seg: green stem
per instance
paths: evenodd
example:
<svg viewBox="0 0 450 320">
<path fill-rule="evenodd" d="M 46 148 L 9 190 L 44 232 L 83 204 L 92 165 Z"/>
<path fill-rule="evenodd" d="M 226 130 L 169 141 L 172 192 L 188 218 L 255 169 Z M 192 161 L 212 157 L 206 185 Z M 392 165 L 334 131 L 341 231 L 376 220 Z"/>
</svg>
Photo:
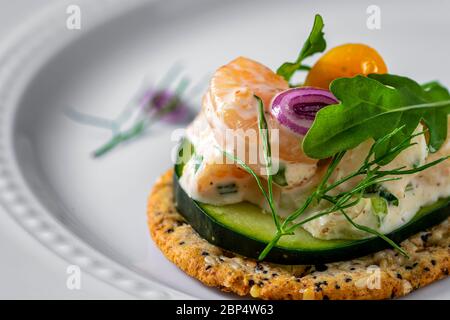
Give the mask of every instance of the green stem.
<svg viewBox="0 0 450 320">
<path fill-rule="evenodd" d="M 353 195 L 357 193 L 363 192 L 366 189 L 371 186 L 386 182 L 393 181 L 397 181 L 402 179 L 401 177 L 397 177 L 397 178 L 393 177 L 391 178 L 379 179 L 379 177 L 374 178 L 366 179 L 363 180 L 355 187 L 349 192 L 342 192 L 335 196 L 335 198 L 338 198 L 344 195 L 350 194 Z"/>
<path fill-rule="evenodd" d="M 363 225 L 361 225 L 353 221 L 347 214 L 344 209 L 341 205 L 339 211 L 342 213 L 349 223 L 351 223 L 356 229 L 361 230 L 379 237 L 385 241 L 390 245 L 397 250 L 403 255 L 407 257 L 409 257 L 407 253 L 402 248 L 389 238 L 383 234 L 374 229 L 371 228 Z M 337 204 L 333 199 L 326 197 L 328 198 L 323 198 L 334 204 L 334 208 L 335 206 L 336 208 Z"/>
<path fill-rule="evenodd" d="M 311 70 L 311 66 L 305 65 L 302 64 L 298 69 L 298 70 L 307 71 Z"/>
<path fill-rule="evenodd" d="M 118 135 L 113 136 L 109 141 L 94 151 L 93 155 L 95 158 L 100 157 L 107 153 L 113 149 L 122 142 L 122 139 L 121 134 L 116 134 Z"/>
<path fill-rule="evenodd" d="M 338 209 L 334 207 L 331 208 L 331 209 L 323 211 L 310 217 L 303 220 L 293 225 L 288 229 L 284 232 L 286 232 L 286 234 L 291 234 L 298 228 L 305 224 L 322 216 L 327 215 L 331 213 L 336 212 Z"/>
<path fill-rule="evenodd" d="M 278 242 L 283 235 L 283 234 L 278 231 L 277 232 L 274 238 L 268 244 L 261 253 L 258 258 L 259 262 L 260 261 L 265 259 L 267 255 Z"/>
<path fill-rule="evenodd" d="M 351 223 L 354 227 L 358 229 L 366 232 L 372 234 L 381 238 L 398 251 L 404 256 L 409 258 L 409 257 L 408 253 L 392 240 L 385 235 L 372 228 L 362 225 L 359 224 L 355 222 L 348 216 L 344 210 L 340 210 L 349 223 Z"/>
<path fill-rule="evenodd" d="M 295 211 L 290 215 L 288 217 L 283 223 L 282 228 L 286 227 L 288 223 L 292 222 L 305 212 L 306 210 L 316 197 L 319 199 L 328 191 L 324 191 L 324 187 L 340 162 L 345 154 L 345 151 L 337 154 L 333 159 L 329 166 L 325 175 L 322 180 L 319 184 L 315 192 L 310 195 L 304 203 L 302 207 L 301 207 Z"/>
<path fill-rule="evenodd" d="M 146 126 L 147 122 L 143 120 L 141 120 L 128 130 L 124 132 L 116 134 L 106 143 L 94 151 L 93 155 L 95 158 L 100 157 L 112 150 L 120 144 L 124 142 L 132 139 L 138 136 L 142 133 Z"/>
<path fill-rule="evenodd" d="M 309 196 L 300 208 L 295 211 L 285 219 L 284 223 L 283 221 L 282 229 L 284 229 L 287 225 L 293 221 L 298 217 L 303 214 L 316 197 L 317 196 L 315 192 Z"/>
<path fill-rule="evenodd" d="M 394 170 L 382 171 L 378 171 L 379 174 L 383 176 L 388 175 L 405 175 L 414 174 L 418 172 L 420 172 L 438 164 L 450 158 L 450 156 L 446 156 L 438 159 L 434 161 L 419 167 L 408 170 Z"/>
<path fill-rule="evenodd" d="M 267 124 L 264 113 L 264 106 L 261 98 L 254 96 L 258 102 L 258 120 L 260 136 L 262 137 L 263 147 L 263 152 L 265 160 L 265 166 L 267 178 L 268 197 L 269 199 L 268 204 L 269 204 L 276 227 L 279 232 L 282 232 L 280 224 L 279 217 L 277 213 L 274 205 L 273 194 L 273 188 L 272 179 L 273 181 L 272 166 L 271 153 L 270 138 Z"/>
</svg>

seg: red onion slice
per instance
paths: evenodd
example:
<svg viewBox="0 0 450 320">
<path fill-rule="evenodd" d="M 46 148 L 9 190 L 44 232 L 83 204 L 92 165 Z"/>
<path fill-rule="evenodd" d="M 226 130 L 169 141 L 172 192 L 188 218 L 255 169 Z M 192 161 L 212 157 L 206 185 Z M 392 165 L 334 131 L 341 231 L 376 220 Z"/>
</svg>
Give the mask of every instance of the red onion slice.
<svg viewBox="0 0 450 320">
<path fill-rule="evenodd" d="M 286 90 L 276 95 L 272 101 L 271 110 L 271 114 L 277 119 L 279 123 L 300 135 L 305 135 L 311 126 L 315 118 L 316 113 L 325 106 L 338 103 L 338 101 L 331 92 L 327 90 L 309 87 L 299 87 Z"/>
</svg>

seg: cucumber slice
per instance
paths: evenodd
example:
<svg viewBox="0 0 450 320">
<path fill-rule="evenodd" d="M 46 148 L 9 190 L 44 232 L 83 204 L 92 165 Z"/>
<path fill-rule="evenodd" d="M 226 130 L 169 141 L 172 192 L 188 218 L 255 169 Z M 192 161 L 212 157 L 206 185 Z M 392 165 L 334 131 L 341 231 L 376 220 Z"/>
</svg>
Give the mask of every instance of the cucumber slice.
<svg viewBox="0 0 450 320">
<path fill-rule="evenodd" d="M 244 203 L 222 206 L 216 206 L 197 202 L 190 198 L 182 188 L 178 182 L 184 163 L 180 162 L 175 167 L 174 186 L 175 203 L 178 210 L 201 236 L 209 242 L 222 248 L 250 258 L 257 258 L 266 245 L 273 237 L 276 230 L 271 215 L 262 211 L 259 207 L 249 203 Z M 309 233 L 300 227 L 294 234 L 282 237 L 279 242 L 266 257 L 266 261 L 282 264 L 318 264 L 351 259 L 369 254 L 390 247 L 385 241 L 377 237 L 360 240 L 323 240 L 315 238 Z M 447 218 L 450 214 L 450 197 L 438 201 L 432 205 L 422 208 L 411 221 L 388 235 L 393 241 L 400 242 L 416 233 L 439 223 Z M 185 141 L 182 146 L 189 147 Z M 182 155 L 182 149 L 179 154 Z"/>
</svg>

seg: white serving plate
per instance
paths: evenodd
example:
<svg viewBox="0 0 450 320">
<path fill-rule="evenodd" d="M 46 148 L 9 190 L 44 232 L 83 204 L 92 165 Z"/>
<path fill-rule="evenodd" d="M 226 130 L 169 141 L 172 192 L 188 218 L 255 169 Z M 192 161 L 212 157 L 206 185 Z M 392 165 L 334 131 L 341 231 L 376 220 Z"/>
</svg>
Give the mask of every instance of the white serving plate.
<svg viewBox="0 0 450 320">
<path fill-rule="evenodd" d="M 381 30 L 369 30 L 366 26 L 366 9 L 369 4 L 364 1 L 264 1 L 258 0 L 236 1 L 186 0 L 159 1 L 82 0 L 78 1 L 61 1 L 37 14 L 33 20 L 20 27 L 0 49 L 0 202 L 19 224 L 46 247 L 95 276 L 138 297 L 163 299 L 180 298 L 220 299 L 234 297 L 206 287 L 183 273 L 165 259 L 150 239 L 146 223 L 146 200 L 152 185 L 160 174 L 171 166 L 170 153 L 174 145 L 169 135 L 176 127 L 157 125 L 147 138 L 121 148 L 98 160 L 90 158 L 90 152 L 109 137 L 107 133 L 75 123 L 64 116 L 63 109 L 68 106 L 108 118 L 118 113 L 147 74 L 155 82 L 175 61 L 182 61 L 186 71 L 196 82 L 222 64 L 239 55 L 251 57 L 273 67 L 285 60 L 294 58 L 311 25 L 314 13 L 319 12 L 324 16 L 329 47 L 345 42 L 365 42 L 375 47 L 383 54 L 392 72 L 409 75 L 420 81 L 439 79 L 448 86 L 450 82 L 448 58 L 449 46 L 447 41 L 450 25 L 447 15 L 450 5 L 441 1 L 414 2 L 406 1 L 378 1 L 382 15 Z M 449 280 L 445 280 L 412 294 L 410 298 L 425 299 L 450 298 Z M 67 4 L 79 4 L 82 10 L 82 31 L 68 31 L 65 26 Z"/>
</svg>

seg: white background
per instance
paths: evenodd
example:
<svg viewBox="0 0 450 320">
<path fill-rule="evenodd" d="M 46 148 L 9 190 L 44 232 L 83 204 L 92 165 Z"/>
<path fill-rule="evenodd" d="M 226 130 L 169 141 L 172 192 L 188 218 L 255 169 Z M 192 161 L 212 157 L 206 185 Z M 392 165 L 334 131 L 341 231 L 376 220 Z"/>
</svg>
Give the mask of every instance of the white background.
<svg viewBox="0 0 450 320">
<path fill-rule="evenodd" d="M 66 286 L 67 275 L 66 270 L 69 264 L 44 247 L 29 235 L 6 214 L 0 206 L 0 299 L 124 299 L 128 299 L 132 297 L 82 272 L 80 290 L 69 290 Z M 44 6 L 58 0 L 0 0 L 0 45 L 9 34 L 28 17 Z"/>
</svg>

